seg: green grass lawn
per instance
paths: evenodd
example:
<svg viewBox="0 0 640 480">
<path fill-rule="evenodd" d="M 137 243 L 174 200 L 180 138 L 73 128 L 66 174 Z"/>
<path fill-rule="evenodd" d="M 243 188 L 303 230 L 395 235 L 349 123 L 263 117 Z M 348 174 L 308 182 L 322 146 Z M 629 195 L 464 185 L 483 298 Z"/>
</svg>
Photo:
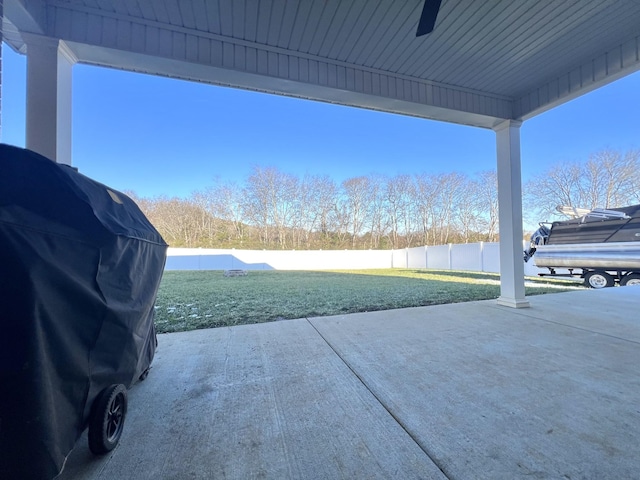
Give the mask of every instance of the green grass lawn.
<svg viewBox="0 0 640 480">
<path fill-rule="evenodd" d="M 499 294 L 499 275 L 487 273 L 404 269 L 383 269 L 379 270 L 323 271 L 249 271 L 247 276 L 225 278 L 222 271 L 169 271 L 164 273 L 156 303 L 156 324 L 159 333 L 265 322 L 279 320 L 451 303 L 498 298 Z M 580 284 L 533 278 L 527 280 L 526 295 L 532 295 L 564 291 L 576 288 Z"/>
</svg>

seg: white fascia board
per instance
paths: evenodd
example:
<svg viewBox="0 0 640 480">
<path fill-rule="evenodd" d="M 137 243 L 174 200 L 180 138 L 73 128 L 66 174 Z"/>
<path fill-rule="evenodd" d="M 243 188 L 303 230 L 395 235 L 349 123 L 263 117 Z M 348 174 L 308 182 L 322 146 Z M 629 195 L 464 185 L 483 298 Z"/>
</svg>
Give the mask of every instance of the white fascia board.
<svg viewBox="0 0 640 480">
<path fill-rule="evenodd" d="M 338 104 L 441 121 L 485 128 L 493 128 L 506 119 L 500 115 L 482 114 L 483 105 L 489 105 L 490 112 L 511 111 L 510 104 L 503 98 L 497 99 L 503 105 L 497 109 L 493 98 L 486 102 L 487 96 L 483 96 L 483 101 L 468 102 L 477 106 L 473 112 L 447 107 L 445 97 L 444 106 L 436 105 L 432 103 L 408 100 L 313 83 L 267 74 L 249 72 L 233 68 L 220 67 L 127 51 L 67 41 L 79 62 L 143 73 L 169 77 L 221 86 L 225 86 Z M 448 87 L 435 85 L 434 89 L 447 89 Z M 469 96 L 474 94 L 464 92 Z M 452 86 L 450 90 L 455 93 Z"/>
</svg>

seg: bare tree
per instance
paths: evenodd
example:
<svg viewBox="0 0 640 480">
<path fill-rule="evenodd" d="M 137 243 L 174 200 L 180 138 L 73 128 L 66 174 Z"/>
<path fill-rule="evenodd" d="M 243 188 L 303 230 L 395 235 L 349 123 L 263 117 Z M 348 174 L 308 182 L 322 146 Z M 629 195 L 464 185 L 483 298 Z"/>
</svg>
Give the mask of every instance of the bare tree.
<svg viewBox="0 0 640 480">
<path fill-rule="evenodd" d="M 260 240 L 263 245 L 269 246 L 271 240 L 270 235 L 271 226 L 270 217 L 271 188 L 268 181 L 264 179 L 259 170 L 254 169 L 253 174 L 248 177 L 246 186 L 243 189 L 243 199 L 242 208 L 246 221 L 257 228 L 260 232 Z"/>
<path fill-rule="evenodd" d="M 276 193 L 272 207 L 273 211 L 273 221 L 277 231 L 279 248 L 291 248 L 294 244 L 293 235 L 296 224 L 296 211 L 300 211 L 300 187 L 298 178 L 292 175 L 280 172 L 280 174 L 275 185 Z"/>
<path fill-rule="evenodd" d="M 391 245 L 394 249 L 402 247 L 400 240 L 404 238 L 405 246 L 409 246 L 414 232 L 414 209 L 413 209 L 415 194 L 415 187 L 411 177 L 408 175 L 399 175 L 387 180 L 385 187 L 386 212 L 390 228 L 389 234 L 391 241 Z"/>
<path fill-rule="evenodd" d="M 217 235 L 221 227 L 221 222 L 219 217 L 215 213 L 215 203 L 206 190 L 202 191 L 197 191 L 192 193 L 188 200 L 198 220 L 197 225 L 198 246 L 211 247 L 215 245 Z"/>
<path fill-rule="evenodd" d="M 383 192 L 383 188 L 384 181 L 383 177 L 373 175 L 371 183 L 371 200 L 369 208 L 368 221 L 368 226 L 369 234 L 368 247 L 372 249 L 379 249 L 382 237 L 388 233 L 389 225 L 388 218 L 385 211 L 385 200 Z"/>
<path fill-rule="evenodd" d="M 226 241 L 240 246 L 244 245 L 248 235 L 247 222 L 243 208 L 243 192 L 241 187 L 234 182 L 227 182 L 223 183 L 218 183 L 206 189 L 204 193 L 207 199 L 207 204 L 213 216 L 221 220 L 225 233 Z"/>
<path fill-rule="evenodd" d="M 190 200 L 174 197 L 161 196 L 142 202 L 144 213 L 161 234 L 167 243 L 173 246 L 192 247 L 200 246 L 204 240 L 206 234 L 201 226 L 213 220 L 202 217 L 207 215 L 202 208 Z"/>
<path fill-rule="evenodd" d="M 586 162 L 566 162 L 553 166 L 525 184 L 525 200 L 530 209 L 540 216 L 550 216 L 557 215 L 556 206 L 568 206 L 584 208 L 613 208 L 627 205 L 639 199 L 638 190 L 638 172 L 640 165 L 640 151 L 629 151 L 624 154 L 611 150 L 604 150 L 590 156 Z"/>
<path fill-rule="evenodd" d="M 344 197 L 341 212 L 347 223 L 347 230 L 351 237 L 352 242 L 351 247 L 356 249 L 357 238 L 362 232 L 364 226 L 367 222 L 367 214 L 369 213 L 373 195 L 372 182 L 370 177 L 364 176 L 347 179 L 342 184 L 342 189 L 344 193 Z"/>
<path fill-rule="evenodd" d="M 440 189 L 442 186 L 434 175 L 420 174 L 415 178 L 415 196 L 414 203 L 415 209 L 419 223 L 419 228 L 422 239 L 422 243 L 426 245 L 434 244 L 434 239 L 432 236 L 435 226 L 436 202 L 440 194 Z"/>
<path fill-rule="evenodd" d="M 639 164 L 638 160 L 639 156 L 637 151 L 624 154 L 611 150 L 603 150 L 590 156 L 583 170 L 583 188 L 585 192 L 584 206 L 591 208 L 608 208 L 627 205 L 634 196 L 635 178 Z"/>
<path fill-rule="evenodd" d="M 297 196 L 296 221 L 296 228 L 300 235 L 296 244 L 299 247 L 311 248 L 314 234 L 318 237 L 318 244 L 323 245 L 323 239 L 333 228 L 334 221 L 333 216 L 335 209 L 337 186 L 330 177 L 326 176 L 307 176 L 300 182 Z M 304 246 L 299 242 L 304 239 Z"/>
<path fill-rule="evenodd" d="M 485 233 L 487 241 L 494 242 L 498 240 L 498 223 L 499 219 L 497 187 L 497 171 L 485 171 L 478 174 L 477 189 L 478 200 L 480 205 L 480 229 Z"/>
<path fill-rule="evenodd" d="M 284 173 L 273 167 L 254 167 L 252 174 L 248 177 L 246 186 L 244 190 L 244 197 L 243 210 L 247 216 L 247 219 L 261 229 L 263 243 L 268 246 L 275 240 L 280 248 L 286 248 L 289 235 L 293 226 L 293 221 L 298 185 L 298 179 L 292 175 Z"/>
<path fill-rule="evenodd" d="M 459 173 L 453 172 L 454 173 L 441 174 L 436 177 L 438 184 L 438 195 L 436 199 L 434 216 L 437 233 L 437 242 L 433 243 L 445 244 L 449 242 L 452 232 L 452 228 L 454 223 L 455 207 L 461 194 L 466 177 Z"/>
<path fill-rule="evenodd" d="M 467 243 L 478 240 L 478 234 L 480 229 L 482 205 L 479 193 L 480 188 L 479 182 L 466 178 L 460 186 L 458 194 L 455 199 L 456 203 L 454 207 L 454 212 L 455 218 L 453 223 L 458 226 L 458 234 L 462 243 Z"/>
</svg>

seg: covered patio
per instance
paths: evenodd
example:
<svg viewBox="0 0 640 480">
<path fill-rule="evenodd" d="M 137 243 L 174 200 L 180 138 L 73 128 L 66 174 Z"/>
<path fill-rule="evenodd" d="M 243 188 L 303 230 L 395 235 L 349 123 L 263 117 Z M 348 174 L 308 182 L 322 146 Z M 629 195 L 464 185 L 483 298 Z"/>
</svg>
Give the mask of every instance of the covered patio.
<svg viewBox="0 0 640 480">
<path fill-rule="evenodd" d="M 519 479 L 612 479 L 635 478 L 640 467 L 640 382 L 636 371 L 640 360 L 640 325 L 633 314 L 640 302 L 640 287 L 620 287 L 530 297 L 532 309 L 511 309 L 487 301 L 297 320 L 160 335 L 158 351 L 150 377 L 130 390 L 130 411 L 119 447 L 101 459 L 88 451 L 85 434 L 72 453 L 59 480 L 137 479 L 338 479 Z"/>
<path fill-rule="evenodd" d="M 500 232 L 501 294 L 497 303 L 513 307 L 528 307 L 523 281 L 520 128 L 523 121 L 640 69 L 640 3 L 596 0 L 532 2 L 453 0 L 375 0 L 333 1 L 241 0 L 138 0 L 130 2 L 115 0 L 5 0 L 0 6 L 3 41 L 27 57 L 26 146 L 58 162 L 71 164 L 72 65 L 83 63 L 319 101 L 468 125 L 495 130 Z M 425 29 L 421 19 L 429 20 Z"/>
<path fill-rule="evenodd" d="M 640 289 L 629 287 L 525 297 L 522 252 L 520 128 L 525 120 L 640 69 L 640 2 L 596 0 L 534 2 L 442 0 L 432 34 L 415 36 L 424 1 L 148 0 L 6 0 L 0 3 L 3 41 L 27 57 L 26 146 L 58 162 L 71 164 L 72 65 L 83 63 L 474 126 L 495 131 L 500 213 L 501 294 L 499 300 L 290 321 L 162 335 L 149 379 L 131 389 L 129 415 L 119 447 L 101 459 L 91 456 L 82 438 L 69 458 L 60 479 L 305 478 L 442 478 L 461 479 L 566 478 L 635 478 L 640 467 L 639 360 L 640 325 L 635 319 Z"/>
</svg>

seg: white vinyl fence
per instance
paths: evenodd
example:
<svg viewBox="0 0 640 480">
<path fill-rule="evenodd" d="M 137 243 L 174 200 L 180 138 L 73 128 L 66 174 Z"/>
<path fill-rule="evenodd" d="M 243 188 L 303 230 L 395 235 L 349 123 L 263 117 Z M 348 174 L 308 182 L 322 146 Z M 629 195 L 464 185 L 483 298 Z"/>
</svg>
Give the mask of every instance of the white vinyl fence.
<svg viewBox="0 0 640 480">
<path fill-rule="evenodd" d="M 467 244 L 452 244 L 436 246 L 426 246 L 395 250 L 292 250 L 286 251 L 184 248 L 169 248 L 165 270 L 229 270 L 233 269 L 256 270 L 317 270 L 407 268 L 478 271 L 498 273 L 500 268 L 499 251 L 499 243 L 489 243 L 482 242 Z M 525 263 L 525 275 L 534 276 L 547 270 L 538 268 L 532 263 Z"/>
</svg>

